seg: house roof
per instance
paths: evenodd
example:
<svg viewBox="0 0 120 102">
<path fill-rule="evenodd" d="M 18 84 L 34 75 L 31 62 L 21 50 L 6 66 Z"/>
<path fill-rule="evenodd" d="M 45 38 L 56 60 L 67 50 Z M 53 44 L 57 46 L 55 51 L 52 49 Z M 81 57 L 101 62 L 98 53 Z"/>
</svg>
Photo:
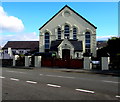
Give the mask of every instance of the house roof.
<svg viewBox="0 0 120 102">
<path fill-rule="evenodd" d="M 97 48 L 99 49 L 107 46 L 107 41 L 97 41 Z"/>
<path fill-rule="evenodd" d="M 71 8 L 67 5 L 66 5 L 58 12 L 50 19 L 41 27 L 38 29 L 40 30 L 48 23 L 56 16 L 66 7 L 70 9 L 72 11 L 77 15 L 87 22 L 89 24 L 95 28 L 96 29 L 98 28 L 95 26 L 83 17 Z"/>
<path fill-rule="evenodd" d="M 70 43 L 74 46 L 74 50 L 77 51 L 82 51 L 83 49 L 82 45 L 82 41 L 72 40 L 67 40 L 71 42 Z M 56 41 L 52 41 L 51 44 L 50 50 L 53 51 L 57 51 L 59 49 L 57 47 L 60 45 L 63 40 L 54 40 Z"/>
<path fill-rule="evenodd" d="M 4 49 L 6 49 L 10 47 L 10 48 L 15 49 L 29 49 L 33 50 L 38 48 L 39 46 L 39 41 L 8 41 L 3 48 Z"/>
</svg>

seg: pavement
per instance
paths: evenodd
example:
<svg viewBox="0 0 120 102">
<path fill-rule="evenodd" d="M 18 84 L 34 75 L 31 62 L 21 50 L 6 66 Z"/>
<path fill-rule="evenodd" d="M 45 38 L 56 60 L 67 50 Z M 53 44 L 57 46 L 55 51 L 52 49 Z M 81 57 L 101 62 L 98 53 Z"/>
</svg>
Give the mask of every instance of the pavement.
<svg viewBox="0 0 120 102">
<path fill-rule="evenodd" d="M 120 77 L 120 70 L 90 70 L 78 69 L 79 70 L 73 69 L 58 69 L 64 72 L 72 72 L 79 73 L 83 73 L 96 74 L 109 75 L 116 76 Z"/>
<path fill-rule="evenodd" d="M 81 69 L 75 69 L 69 68 L 71 69 L 67 68 L 63 68 L 53 67 L 42 67 L 40 68 L 45 68 L 57 70 L 64 72 L 68 72 L 81 73 L 95 74 L 108 75 L 120 77 L 120 70 L 101 70 L 93 69 L 89 70 Z M 13 68 L 17 68 L 28 69 L 32 69 L 30 70 L 34 69 L 38 69 L 34 67 L 21 67 L 23 66 L 19 67 L 18 66 L 17 67 L 13 67 Z M 6 68 L 8 68 L 7 66 Z"/>
</svg>

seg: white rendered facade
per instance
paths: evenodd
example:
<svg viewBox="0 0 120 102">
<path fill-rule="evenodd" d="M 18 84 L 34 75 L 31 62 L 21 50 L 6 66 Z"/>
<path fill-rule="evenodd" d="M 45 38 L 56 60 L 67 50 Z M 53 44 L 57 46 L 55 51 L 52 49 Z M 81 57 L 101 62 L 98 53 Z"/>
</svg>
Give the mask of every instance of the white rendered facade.
<svg viewBox="0 0 120 102">
<path fill-rule="evenodd" d="M 24 54 L 30 51 L 30 49 L 11 49 L 12 53 L 12 54 L 11 56 L 8 52 L 8 49 L 4 49 L 2 53 L 2 55 L 1 59 L 13 59 L 13 53 Z"/>
<path fill-rule="evenodd" d="M 64 8 L 60 10 L 57 14 L 44 25 L 39 29 L 40 36 L 39 43 L 39 52 L 45 52 L 45 33 L 48 32 L 49 34 L 49 43 L 51 47 L 51 41 L 58 40 L 58 28 L 62 29 L 61 30 L 61 41 L 62 39 L 65 43 L 64 38 L 65 40 L 65 26 L 68 25 L 69 27 L 69 38 L 68 40 L 71 40 L 74 38 L 73 33 L 73 28 L 76 28 L 77 30 L 76 34 L 76 38 L 78 41 L 82 41 L 82 43 L 83 51 L 76 51 L 75 53 L 74 48 L 70 43 L 69 45 L 69 41 L 68 42 L 69 47 L 72 57 L 72 58 L 76 58 L 77 56 L 82 57 L 83 53 L 87 52 L 86 51 L 86 40 L 85 36 L 86 32 L 89 32 L 90 34 L 90 53 L 92 53 L 92 56 L 96 57 L 96 27 L 93 25 L 88 21 L 82 17 L 69 7 L 67 6 L 64 7 Z M 59 45 L 58 48 L 59 51 L 57 52 L 60 57 L 61 55 L 60 59 L 62 56 L 62 48 L 61 50 Z M 79 53 L 78 55 L 76 54 Z"/>
</svg>

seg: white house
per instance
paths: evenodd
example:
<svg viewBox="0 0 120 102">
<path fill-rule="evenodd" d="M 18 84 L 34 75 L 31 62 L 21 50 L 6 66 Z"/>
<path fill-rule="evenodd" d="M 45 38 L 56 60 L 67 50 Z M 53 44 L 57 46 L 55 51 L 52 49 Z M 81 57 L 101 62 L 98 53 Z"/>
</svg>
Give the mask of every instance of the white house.
<svg viewBox="0 0 120 102">
<path fill-rule="evenodd" d="M 75 59 L 77 58 L 81 58 L 83 57 L 83 53 L 87 52 L 88 53 L 92 54 L 92 56 L 96 57 L 96 31 L 97 27 L 96 27 L 91 23 L 87 20 L 72 9 L 68 6 L 66 5 L 48 21 L 39 29 L 40 36 L 39 47 L 39 52 L 55 52 L 59 58 L 71 58 Z"/>
<path fill-rule="evenodd" d="M 18 54 L 25 55 L 23 54 L 27 53 L 31 51 L 33 51 L 37 49 L 38 49 L 39 45 L 39 41 L 8 41 L 2 49 L 3 50 L 2 55 L 2 59 L 12 59 L 13 57 L 13 55 Z"/>
</svg>

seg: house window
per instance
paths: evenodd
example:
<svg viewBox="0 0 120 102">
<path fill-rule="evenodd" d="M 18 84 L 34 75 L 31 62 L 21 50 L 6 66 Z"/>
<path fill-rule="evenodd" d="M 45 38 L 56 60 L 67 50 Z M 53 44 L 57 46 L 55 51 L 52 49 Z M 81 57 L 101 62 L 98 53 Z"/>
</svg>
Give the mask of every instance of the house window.
<svg viewBox="0 0 120 102">
<path fill-rule="evenodd" d="M 50 37 L 48 32 L 46 32 L 45 35 L 45 49 L 49 49 L 49 43 Z"/>
<path fill-rule="evenodd" d="M 22 54 L 24 52 L 22 51 L 18 51 Z"/>
<path fill-rule="evenodd" d="M 90 32 L 86 32 L 85 35 L 85 46 L 86 52 L 89 52 L 90 53 L 91 39 Z"/>
<path fill-rule="evenodd" d="M 78 58 L 79 57 L 79 53 L 76 53 L 76 57 Z"/>
<path fill-rule="evenodd" d="M 12 53 L 15 53 L 17 51 L 12 51 Z"/>
<path fill-rule="evenodd" d="M 74 27 L 73 30 L 73 39 L 76 40 L 77 30 L 78 29 Z"/>
<path fill-rule="evenodd" d="M 57 32 L 58 34 L 58 39 L 61 39 L 61 27 L 60 29 L 59 27 L 57 31 L 59 32 Z"/>
<path fill-rule="evenodd" d="M 69 32 L 70 34 L 70 29 L 68 25 L 65 25 L 64 30 L 64 37 L 67 37 L 69 40 L 69 34 L 70 36 Z"/>
</svg>

